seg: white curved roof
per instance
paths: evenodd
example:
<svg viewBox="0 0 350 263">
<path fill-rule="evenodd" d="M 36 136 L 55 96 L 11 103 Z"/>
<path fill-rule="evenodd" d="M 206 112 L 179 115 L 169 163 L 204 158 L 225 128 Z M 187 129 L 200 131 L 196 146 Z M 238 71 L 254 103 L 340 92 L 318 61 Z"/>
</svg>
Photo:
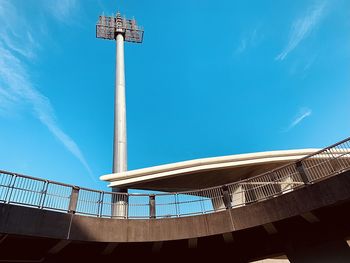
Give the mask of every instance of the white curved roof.
<svg viewBox="0 0 350 263">
<path fill-rule="evenodd" d="M 109 186 L 156 190 L 163 191 L 172 191 L 189 190 L 218 185 L 228 183 L 256 175 L 301 158 L 320 150 L 318 149 L 302 149 L 298 150 L 288 150 L 261 152 L 217 157 L 197 159 L 145 168 L 118 173 L 104 175 L 100 177 L 101 180 L 110 182 Z"/>
</svg>

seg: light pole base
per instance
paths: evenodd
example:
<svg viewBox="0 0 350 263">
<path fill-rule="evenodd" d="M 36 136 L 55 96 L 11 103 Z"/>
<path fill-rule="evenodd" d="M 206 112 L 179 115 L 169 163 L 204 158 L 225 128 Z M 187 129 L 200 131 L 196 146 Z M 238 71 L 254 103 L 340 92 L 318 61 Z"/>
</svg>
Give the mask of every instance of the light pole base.
<svg viewBox="0 0 350 263">
<path fill-rule="evenodd" d="M 128 217 L 128 194 L 127 196 L 128 189 L 122 188 L 112 187 L 112 192 L 113 192 L 112 196 L 111 205 L 112 214 L 112 218 L 119 219 L 127 219 Z"/>
</svg>

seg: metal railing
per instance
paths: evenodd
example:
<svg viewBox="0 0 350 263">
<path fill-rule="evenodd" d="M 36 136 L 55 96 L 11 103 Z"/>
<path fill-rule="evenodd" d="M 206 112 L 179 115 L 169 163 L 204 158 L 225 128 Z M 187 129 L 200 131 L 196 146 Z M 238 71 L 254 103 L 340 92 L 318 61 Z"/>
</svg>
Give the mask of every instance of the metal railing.
<svg viewBox="0 0 350 263">
<path fill-rule="evenodd" d="M 123 218 L 136 219 L 180 217 L 210 213 L 242 206 L 272 198 L 289 192 L 343 172 L 350 169 L 350 137 L 338 143 L 289 164 L 254 177 L 221 186 L 184 192 L 153 194 L 116 193 L 89 189 L 52 181 L 4 171 L 0 171 L 0 202 L 56 211 L 106 218 Z"/>
</svg>

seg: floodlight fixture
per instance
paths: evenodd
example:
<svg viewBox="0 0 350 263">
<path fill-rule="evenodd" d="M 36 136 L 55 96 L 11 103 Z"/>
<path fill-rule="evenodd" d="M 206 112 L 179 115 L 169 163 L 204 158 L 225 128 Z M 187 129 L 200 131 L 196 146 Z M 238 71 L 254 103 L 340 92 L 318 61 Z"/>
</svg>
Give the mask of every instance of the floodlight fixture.
<svg viewBox="0 0 350 263">
<path fill-rule="evenodd" d="M 129 19 L 125 19 L 127 18 L 121 16 L 119 11 L 116 16 L 103 16 L 105 15 L 100 16 L 96 25 L 96 37 L 99 38 L 111 40 L 116 40 L 118 34 L 123 34 L 125 42 L 142 43 L 144 30 L 141 26 L 137 25 L 135 18 Z"/>
</svg>

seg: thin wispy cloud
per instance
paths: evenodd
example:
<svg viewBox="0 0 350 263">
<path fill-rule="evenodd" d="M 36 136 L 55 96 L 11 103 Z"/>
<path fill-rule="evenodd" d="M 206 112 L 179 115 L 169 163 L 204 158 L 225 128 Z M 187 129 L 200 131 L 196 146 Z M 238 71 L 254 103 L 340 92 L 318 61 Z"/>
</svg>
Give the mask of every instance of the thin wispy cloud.
<svg viewBox="0 0 350 263">
<path fill-rule="evenodd" d="M 66 149 L 76 157 L 88 172 L 90 177 L 95 181 L 93 174 L 86 160 L 78 146 L 72 138 L 66 134 L 59 125 L 53 108 L 48 98 L 37 90 L 37 85 L 31 79 L 26 64 L 32 57 L 36 55 L 37 49 L 40 45 L 35 40 L 25 20 L 19 16 L 15 8 L 11 5 L 9 1 L 0 0 L 0 23 L 5 26 L 0 29 L 0 113 L 8 112 L 13 108 L 26 106 L 30 108 L 34 116 L 63 144 Z M 7 12 L 8 16 L 16 20 L 16 23 L 6 22 L 2 12 Z M 21 30 L 23 32 L 27 32 L 19 40 L 16 35 L 17 30 Z M 23 48 L 21 44 L 25 41 L 30 44 Z"/>
<path fill-rule="evenodd" d="M 30 59 L 34 58 L 33 47 L 33 39 L 27 30 L 29 30 L 29 26 L 25 22 L 22 16 L 17 15 L 13 16 L 13 14 L 16 14 L 16 10 L 13 5 L 9 1 L 5 0 L 0 0 L 0 21 L 1 25 L 0 30 L 1 41 L 3 45 L 13 52 L 22 56 L 26 58 Z M 23 45 L 24 42 L 27 45 Z M 31 38 L 28 38 L 29 35 Z"/>
<path fill-rule="evenodd" d="M 247 40 L 246 38 L 242 38 L 240 41 L 240 42 L 237 48 L 236 49 L 235 53 L 239 54 L 244 52 L 246 50 L 247 46 Z"/>
<path fill-rule="evenodd" d="M 275 60 L 283 61 L 289 54 L 291 52 L 306 38 L 307 38 L 320 22 L 324 16 L 326 9 L 326 2 L 320 2 L 320 3 L 308 9 L 307 13 L 302 17 L 296 19 L 293 23 L 290 32 L 289 40 L 287 44 L 283 50 L 276 56 Z"/>
<path fill-rule="evenodd" d="M 262 40 L 263 36 L 259 31 L 260 31 L 260 26 L 257 27 L 246 34 L 242 37 L 241 37 L 238 45 L 236 48 L 234 53 L 236 54 L 240 54 L 245 52 L 248 48 L 253 47 L 254 47 Z"/>
<path fill-rule="evenodd" d="M 311 116 L 312 112 L 312 110 L 308 108 L 302 108 L 297 115 L 290 124 L 287 129 L 283 130 L 286 132 L 290 130 L 299 124 L 308 117 Z"/>
<path fill-rule="evenodd" d="M 77 0 L 46 0 L 45 2 L 47 6 L 48 9 L 53 16 L 54 17 L 61 22 L 67 23 L 67 22 L 71 21 L 72 18 L 75 10 L 77 9 L 79 4 Z"/>
</svg>

